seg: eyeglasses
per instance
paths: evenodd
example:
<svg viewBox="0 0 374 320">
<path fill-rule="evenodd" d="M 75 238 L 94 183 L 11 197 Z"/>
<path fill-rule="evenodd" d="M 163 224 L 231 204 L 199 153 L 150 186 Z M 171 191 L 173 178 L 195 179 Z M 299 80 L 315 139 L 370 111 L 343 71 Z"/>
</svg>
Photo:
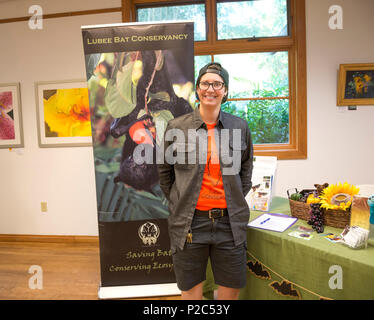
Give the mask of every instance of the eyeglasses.
<svg viewBox="0 0 374 320">
<path fill-rule="evenodd" d="M 208 89 L 211 85 L 213 89 L 216 90 L 221 90 L 223 88 L 224 84 L 224 82 L 216 81 L 212 82 L 212 83 L 204 81 L 199 83 L 198 86 L 201 90 L 208 90 Z"/>
</svg>

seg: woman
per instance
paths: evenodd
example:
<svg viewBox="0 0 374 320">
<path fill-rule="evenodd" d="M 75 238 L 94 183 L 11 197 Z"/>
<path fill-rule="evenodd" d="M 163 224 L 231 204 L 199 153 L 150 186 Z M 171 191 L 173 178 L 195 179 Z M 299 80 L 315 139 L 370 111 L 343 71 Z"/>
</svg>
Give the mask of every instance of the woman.
<svg viewBox="0 0 374 320">
<path fill-rule="evenodd" d="M 218 286 L 218 299 L 238 299 L 240 289 L 246 285 L 246 233 L 249 216 L 249 209 L 244 197 L 250 189 L 253 164 L 253 147 L 249 128 L 246 121 L 221 110 L 221 104 L 227 100 L 229 76 L 226 70 L 218 63 L 209 63 L 200 70 L 196 85 L 196 94 L 200 104 L 193 112 L 169 121 L 164 138 L 164 163 L 158 165 L 160 185 L 168 200 L 170 213 L 168 221 L 174 269 L 178 286 L 182 293 L 182 299 L 202 299 L 203 288 L 208 258 L 210 259 L 215 282 Z"/>
</svg>

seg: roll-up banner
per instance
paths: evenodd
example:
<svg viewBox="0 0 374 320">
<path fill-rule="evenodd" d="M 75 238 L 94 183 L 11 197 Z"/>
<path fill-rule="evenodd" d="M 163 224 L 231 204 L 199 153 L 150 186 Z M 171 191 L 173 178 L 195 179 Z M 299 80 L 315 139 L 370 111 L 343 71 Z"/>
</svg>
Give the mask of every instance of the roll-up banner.
<svg viewBox="0 0 374 320">
<path fill-rule="evenodd" d="M 167 220 L 169 214 L 167 200 L 160 189 L 157 168 L 158 154 L 167 123 L 171 119 L 192 111 L 194 103 L 194 53 L 193 22 L 145 23 L 87 26 L 83 26 L 82 31 L 91 117 L 97 202 L 98 225 L 100 249 L 101 283 L 99 289 L 99 299 L 111 298 L 173 295 L 181 293 L 176 286 L 170 247 Z"/>
</svg>

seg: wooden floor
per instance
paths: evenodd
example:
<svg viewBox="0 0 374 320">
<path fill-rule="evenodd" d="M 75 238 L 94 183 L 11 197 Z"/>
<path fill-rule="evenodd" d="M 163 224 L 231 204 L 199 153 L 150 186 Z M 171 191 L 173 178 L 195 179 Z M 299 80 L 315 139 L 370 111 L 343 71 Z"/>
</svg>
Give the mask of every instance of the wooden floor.
<svg viewBox="0 0 374 320">
<path fill-rule="evenodd" d="M 98 299 L 98 289 L 100 278 L 99 245 L 97 241 L 60 241 L 52 242 L 44 241 L 40 242 L 30 241 L 6 241 L 0 239 L 0 300 L 31 300 L 35 299 L 54 300 L 94 300 Z M 29 289 L 29 281 L 33 274 L 29 272 L 29 268 L 34 265 L 41 266 L 43 273 L 43 289 Z M 181 296 L 171 296 L 167 297 L 140 298 L 147 300 L 179 300 Z"/>
</svg>

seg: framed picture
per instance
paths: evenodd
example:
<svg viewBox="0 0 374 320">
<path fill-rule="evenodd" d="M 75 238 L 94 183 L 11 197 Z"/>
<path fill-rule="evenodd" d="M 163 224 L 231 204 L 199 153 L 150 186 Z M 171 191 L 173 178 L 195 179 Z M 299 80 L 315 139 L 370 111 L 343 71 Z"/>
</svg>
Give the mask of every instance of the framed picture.
<svg viewBox="0 0 374 320">
<path fill-rule="evenodd" d="M 341 64 L 339 70 L 338 94 L 337 99 L 337 106 L 358 105 L 374 105 L 374 63 L 367 63 L 365 64 Z"/>
<path fill-rule="evenodd" d="M 23 139 L 22 120 L 21 108 L 20 87 L 19 83 L 11 83 L 7 84 L 0 84 L 0 148 L 22 148 L 24 145 Z"/>
<path fill-rule="evenodd" d="M 92 140 L 89 103 L 87 84 L 85 80 L 72 80 L 68 81 L 48 82 L 37 82 L 35 86 L 36 94 L 37 117 L 38 131 L 39 147 L 61 147 L 92 146 Z"/>
</svg>

